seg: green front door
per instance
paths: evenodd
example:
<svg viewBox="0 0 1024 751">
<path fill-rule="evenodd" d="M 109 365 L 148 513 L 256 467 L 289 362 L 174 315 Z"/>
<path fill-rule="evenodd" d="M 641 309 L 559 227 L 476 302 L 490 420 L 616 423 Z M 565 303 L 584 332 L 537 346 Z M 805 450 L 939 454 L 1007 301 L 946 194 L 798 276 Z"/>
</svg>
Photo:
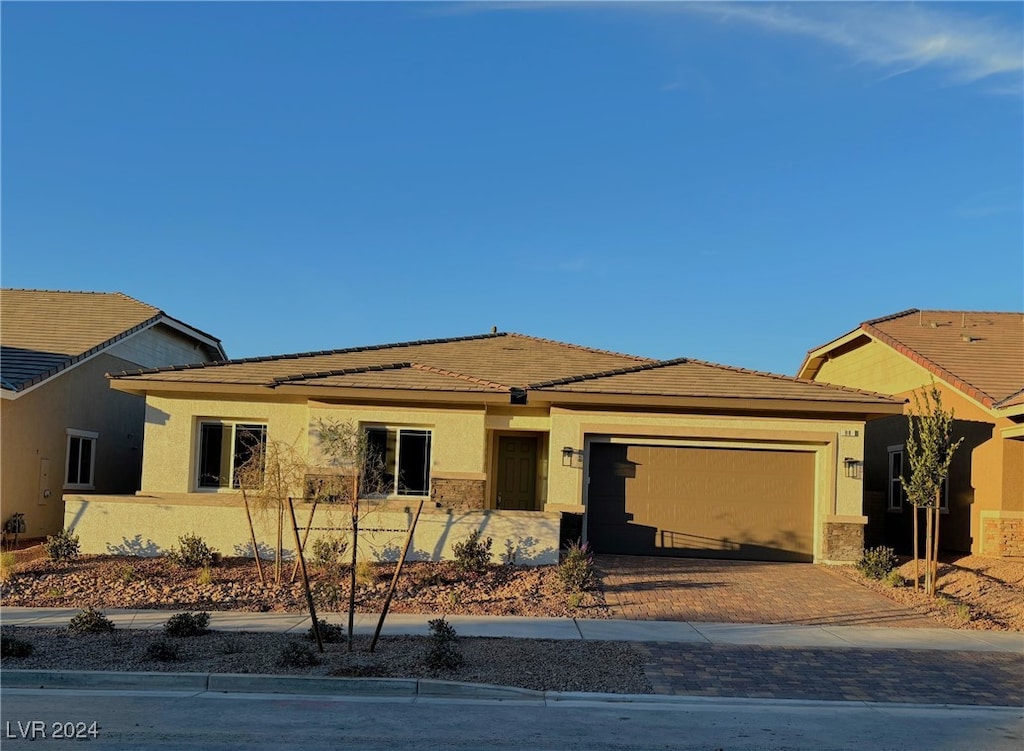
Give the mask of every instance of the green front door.
<svg viewBox="0 0 1024 751">
<path fill-rule="evenodd" d="M 498 447 L 498 483 L 497 508 L 504 510 L 536 510 L 537 454 L 537 437 L 500 436 Z"/>
</svg>

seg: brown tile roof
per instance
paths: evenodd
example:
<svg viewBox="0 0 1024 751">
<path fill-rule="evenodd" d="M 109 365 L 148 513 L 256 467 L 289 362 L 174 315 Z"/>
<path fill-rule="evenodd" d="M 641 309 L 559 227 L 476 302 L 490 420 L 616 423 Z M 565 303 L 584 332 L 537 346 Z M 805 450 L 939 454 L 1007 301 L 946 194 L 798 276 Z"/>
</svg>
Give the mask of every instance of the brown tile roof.
<svg viewBox="0 0 1024 751">
<path fill-rule="evenodd" d="M 662 396 L 701 396 L 879 403 L 893 403 L 890 397 L 781 376 L 687 360 L 658 361 L 511 333 L 493 334 L 231 361 L 199 366 L 184 366 L 126 373 L 114 377 L 126 380 L 278 387 L 288 385 L 355 388 L 508 393 L 521 390 Z"/>
<path fill-rule="evenodd" d="M 4 390 L 19 391 L 40 382 L 75 363 L 160 320 L 177 321 L 156 308 L 120 293 L 0 289 L 0 377 Z M 215 343 L 217 339 L 196 329 L 188 327 Z"/>
<path fill-rule="evenodd" d="M 569 378 L 530 386 L 545 391 L 562 391 L 588 393 L 755 399 L 786 399 L 806 401 L 841 401 L 871 403 L 894 403 L 891 397 L 855 389 L 828 385 L 817 382 L 688 359 L 676 359 L 605 372 Z"/>
<path fill-rule="evenodd" d="M 923 310 L 912 309 L 861 324 L 860 330 L 881 341 L 983 404 L 990 407 L 1013 396 L 1024 388 L 1024 313 Z"/>
</svg>

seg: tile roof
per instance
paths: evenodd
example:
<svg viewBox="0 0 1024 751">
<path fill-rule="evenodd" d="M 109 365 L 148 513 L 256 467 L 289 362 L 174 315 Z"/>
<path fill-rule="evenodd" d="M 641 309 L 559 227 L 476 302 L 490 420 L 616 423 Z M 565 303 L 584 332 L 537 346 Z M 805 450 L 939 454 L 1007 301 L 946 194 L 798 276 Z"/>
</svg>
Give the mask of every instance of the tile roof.
<svg viewBox="0 0 1024 751">
<path fill-rule="evenodd" d="M 983 404 L 990 407 L 1015 395 L 1024 388 L 1024 313 L 927 310 L 912 309 L 861 324 L 860 329 L 899 352 Z"/>
<path fill-rule="evenodd" d="M 510 393 L 525 390 L 549 393 L 585 393 L 781 399 L 892 404 L 891 397 L 777 375 L 689 360 L 660 361 L 511 333 L 494 333 L 456 338 L 408 342 L 138 371 L 112 376 L 125 381 L 279 387 L 288 385 L 351 388 Z"/>
<path fill-rule="evenodd" d="M 4 390 L 19 391 L 43 380 L 158 320 L 173 320 L 156 308 L 120 293 L 0 289 L 0 377 Z"/>
</svg>

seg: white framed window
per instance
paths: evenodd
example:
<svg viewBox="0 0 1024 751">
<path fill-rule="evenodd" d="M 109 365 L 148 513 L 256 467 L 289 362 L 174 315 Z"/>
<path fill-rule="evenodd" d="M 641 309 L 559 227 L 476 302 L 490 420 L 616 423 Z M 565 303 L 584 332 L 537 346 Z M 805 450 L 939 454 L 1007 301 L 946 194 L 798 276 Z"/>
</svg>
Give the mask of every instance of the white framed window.
<svg viewBox="0 0 1024 751">
<path fill-rule="evenodd" d="M 99 434 L 95 432 L 66 428 L 67 441 L 66 456 L 65 489 L 94 490 L 94 476 L 96 445 Z"/>
<path fill-rule="evenodd" d="M 430 477 L 432 434 L 430 430 L 415 428 L 393 428 L 382 426 L 366 426 L 365 431 L 367 451 L 366 465 L 364 469 L 365 482 L 369 487 L 368 495 L 428 496 L 430 492 Z"/>
<path fill-rule="evenodd" d="M 229 421 L 225 420 L 201 420 L 198 424 L 197 488 L 201 490 L 213 490 L 239 487 L 238 469 L 254 456 L 265 456 L 267 436 L 267 425 L 263 423 Z"/>
<path fill-rule="evenodd" d="M 888 465 L 889 469 L 888 494 L 888 510 L 896 512 L 902 511 L 907 498 L 900 479 L 904 471 L 904 445 L 888 446 Z M 949 512 L 949 480 L 948 475 L 944 480 L 940 505 L 940 512 Z M 908 465 L 906 470 L 909 474 L 910 469 Z"/>
</svg>

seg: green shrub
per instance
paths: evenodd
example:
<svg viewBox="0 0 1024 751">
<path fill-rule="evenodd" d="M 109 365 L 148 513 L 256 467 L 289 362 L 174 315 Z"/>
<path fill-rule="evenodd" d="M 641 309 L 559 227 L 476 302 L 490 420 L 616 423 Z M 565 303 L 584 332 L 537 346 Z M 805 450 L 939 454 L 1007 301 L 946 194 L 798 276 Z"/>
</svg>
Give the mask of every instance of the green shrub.
<svg viewBox="0 0 1024 751">
<path fill-rule="evenodd" d="M 30 642 L 13 636 L 0 634 L 0 657 L 7 658 L 21 658 L 30 656 L 33 652 L 34 648 Z"/>
<path fill-rule="evenodd" d="M 894 569 L 884 576 L 884 582 L 891 587 L 896 588 L 901 588 L 907 586 L 908 582 L 906 578 L 898 571 Z"/>
<path fill-rule="evenodd" d="M 44 550 L 50 561 L 67 561 L 78 557 L 80 550 L 79 536 L 73 534 L 71 530 L 66 529 L 60 531 L 57 535 L 47 536 L 46 540 L 43 544 Z"/>
<path fill-rule="evenodd" d="M 192 637 L 207 634 L 210 617 L 208 612 L 199 612 L 197 613 L 179 613 L 170 617 L 164 626 L 164 631 L 168 636 L 179 637 Z"/>
<path fill-rule="evenodd" d="M 465 572 L 481 573 L 487 570 L 491 561 L 492 538 L 489 537 L 481 541 L 479 530 L 473 530 L 464 541 L 455 543 L 452 548 L 457 568 Z"/>
<path fill-rule="evenodd" d="M 0 552 L 0 582 L 5 582 L 11 579 L 14 573 L 16 566 L 16 557 L 14 553 L 9 551 Z"/>
<path fill-rule="evenodd" d="M 311 553 L 310 562 L 316 567 L 324 571 L 332 572 L 337 570 L 344 564 L 343 557 L 348 547 L 348 541 L 340 537 L 322 537 L 314 540 L 311 546 Z"/>
<path fill-rule="evenodd" d="M 310 647 L 297 641 L 290 640 L 282 649 L 278 656 L 276 662 L 278 666 L 283 667 L 296 668 L 312 666 L 318 664 L 319 660 L 313 652 Z"/>
<path fill-rule="evenodd" d="M 89 634 L 106 633 L 114 631 L 116 625 L 101 613 L 90 607 L 82 610 L 71 619 L 68 628 L 68 632 L 72 634 Z"/>
<path fill-rule="evenodd" d="M 190 533 L 179 537 L 179 548 L 171 548 L 167 554 L 167 558 L 178 565 L 187 568 L 199 569 L 210 566 L 213 559 L 213 552 L 203 539 L 199 536 Z"/>
<path fill-rule="evenodd" d="M 343 641 L 347 633 L 345 627 L 335 624 L 329 623 L 321 619 L 317 619 L 321 640 L 325 643 L 337 643 Z M 306 634 L 310 640 L 315 640 L 316 636 L 312 625 Z"/>
<path fill-rule="evenodd" d="M 164 639 L 161 639 L 149 644 L 145 651 L 144 655 L 145 659 L 164 662 L 177 661 L 179 658 L 179 651 L 176 645 Z"/>
<path fill-rule="evenodd" d="M 464 660 L 458 645 L 455 629 L 442 617 L 429 621 L 430 633 L 430 639 L 425 657 L 425 664 L 432 670 L 450 670 L 455 669 L 462 665 Z"/>
<path fill-rule="evenodd" d="M 594 584 L 594 567 L 593 556 L 587 543 L 573 542 L 567 548 L 558 567 L 558 576 L 564 587 L 569 593 L 578 593 L 591 589 Z"/>
<path fill-rule="evenodd" d="M 865 577 L 876 580 L 881 580 L 897 567 L 898 560 L 893 549 L 889 547 L 880 546 L 873 548 L 869 548 L 865 550 L 862 558 L 857 562 L 856 567 Z"/>
</svg>

